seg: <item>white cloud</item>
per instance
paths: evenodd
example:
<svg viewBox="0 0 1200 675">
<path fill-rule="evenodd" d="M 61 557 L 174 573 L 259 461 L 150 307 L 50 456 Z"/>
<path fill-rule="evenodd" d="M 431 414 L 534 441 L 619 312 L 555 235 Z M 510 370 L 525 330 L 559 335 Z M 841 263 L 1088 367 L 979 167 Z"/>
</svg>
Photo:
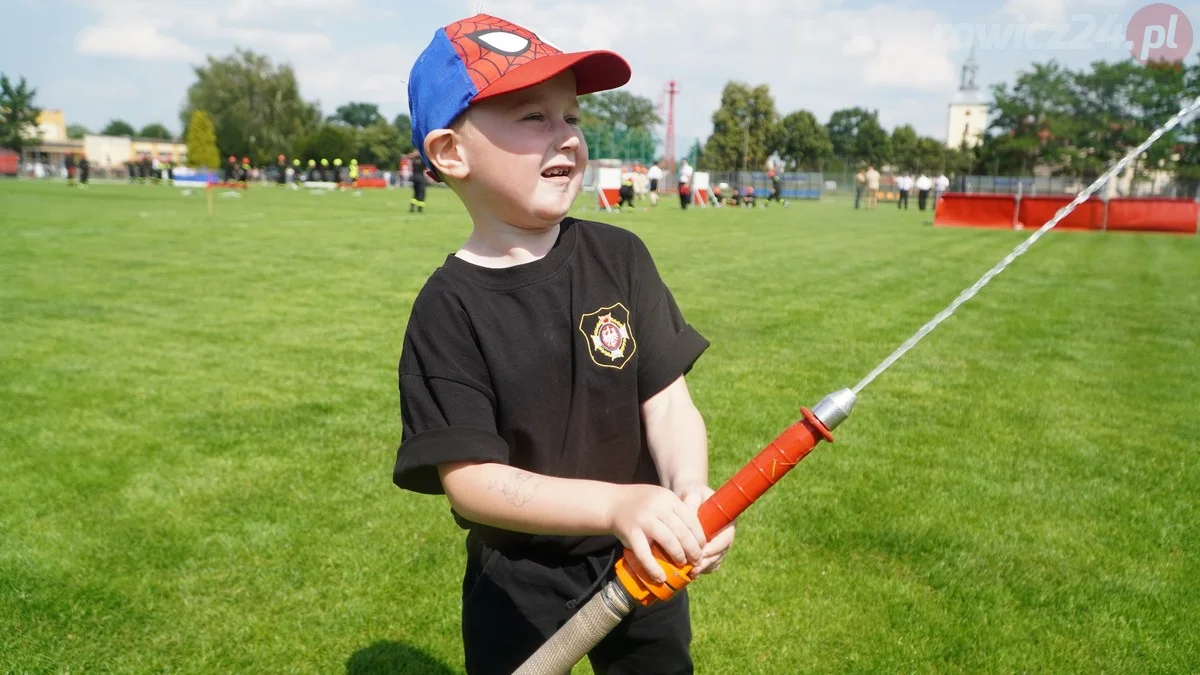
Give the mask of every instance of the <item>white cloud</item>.
<svg viewBox="0 0 1200 675">
<path fill-rule="evenodd" d="M 375 102 L 390 116 L 407 108 L 406 81 L 411 64 L 438 26 L 468 15 L 478 8 L 535 30 L 564 49 L 608 48 L 631 61 L 634 73 L 627 90 L 662 102 L 667 81 L 676 80 L 680 93 L 676 100 L 677 146 L 708 136 L 722 87 L 730 80 L 769 84 L 780 114 L 806 108 L 823 121 L 837 108 L 856 106 L 878 109 L 886 126 L 911 122 L 923 135 L 944 136 L 946 103 L 952 98 L 967 47 L 948 27 L 1015 21 L 1011 13 L 1026 12 L 1030 21 L 1108 8 L 1121 0 L 1007 0 L 993 5 L 917 0 L 844 3 L 839 0 L 623 0 L 487 0 L 482 3 L 453 0 L 416 6 L 379 0 L 208 0 L 196 2 L 151 0 L 73 0 L 98 12 L 96 23 L 79 34 L 77 44 L 81 53 L 160 59 L 227 53 L 235 46 L 249 48 L 295 68 L 305 98 L 319 99 L 326 113 L 351 99 Z M 1003 80 L 1036 56 L 1030 54 L 983 67 L 980 84 Z"/>
<path fill-rule="evenodd" d="M 999 19 L 1053 25 L 1067 24 L 1076 16 L 1082 14 L 1090 14 L 1100 22 L 1103 18 L 1096 13 L 1113 14 L 1124 12 L 1131 4 L 1126 0 L 1006 0 L 997 13 Z"/>
<path fill-rule="evenodd" d="M 240 44 L 260 49 L 264 47 L 274 46 L 292 54 L 296 54 L 312 52 L 327 52 L 333 48 L 333 42 L 328 36 L 322 33 L 311 31 L 282 31 L 253 28 L 232 28 L 227 31 L 228 36 Z"/>
<path fill-rule="evenodd" d="M 202 52 L 177 38 L 162 32 L 163 24 L 149 19 L 124 16 L 106 17 L 97 24 L 86 28 L 77 36 L 75 47 L 78 53 L 88 55 L 112 56 L 138 59 L 187 60 L 198 58 Z"/>
<path fill-rule="evenodd" d="M 538 0 L 495 0 L 487 4 L 487 11 L 538 30 L 565 49 L 609 48 L 628 58 L 635 72 L 629 90 L 658 101 L 668 80 L 677 80 L 681 93 L 677 100 L 677 146 L 685 146 L 711 132 L 711 116 L 723 85 L 730 80 L 769 84 L 780 114 L 807 108 L 824 121 L 836 108 L 857 105 L 881 109 L 881 101 L 916 92 L 929 92 L 919 132 L 941 137 L 945 105 L 957 85 L 953 43 L 936 35 L 935 26 L 949 20 L 937 11 L 887 3 L 852 10 L 835 1 L 737 0 L 735 9 L 727 0 L 662 0 L 623 8 L 612 4 L 572 3 L 572 12 L 547 12 L 548 3 Z"/>
</svg>

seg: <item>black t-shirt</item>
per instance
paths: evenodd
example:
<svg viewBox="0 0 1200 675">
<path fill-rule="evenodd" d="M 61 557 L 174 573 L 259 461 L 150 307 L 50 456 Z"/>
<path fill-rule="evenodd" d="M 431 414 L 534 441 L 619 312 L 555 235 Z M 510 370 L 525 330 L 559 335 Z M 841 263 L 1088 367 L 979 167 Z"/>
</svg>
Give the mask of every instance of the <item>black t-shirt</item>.
<svg viewBox="0 0 1200 675">
<path fill-rule="evenodd" d="M 546 475 L 621 483 L 660 483 L 642 428 L 640 404 L 689 371 L 709 343 L 686 322 L 642 241 L 632 233 L 609 225 L 566 218 L 553 248 L 540 260 L 502 269 L 483 268 L 452 256 L 430 277 L 415 301 L 405 336 L 399 369 L 403 432 L 393 478 L 400 488 L 431 494 L 444 493 L 435 466 L 445 462 L 474 461 L 502 463 Z M 524 535 L 470 523 L 455 514 L 461 526 L 473 528 L 492 546 L 516 551 L 533 547 L 549 552 L 584 554 L 613 545 L 616 539 Z"/>
</svg>

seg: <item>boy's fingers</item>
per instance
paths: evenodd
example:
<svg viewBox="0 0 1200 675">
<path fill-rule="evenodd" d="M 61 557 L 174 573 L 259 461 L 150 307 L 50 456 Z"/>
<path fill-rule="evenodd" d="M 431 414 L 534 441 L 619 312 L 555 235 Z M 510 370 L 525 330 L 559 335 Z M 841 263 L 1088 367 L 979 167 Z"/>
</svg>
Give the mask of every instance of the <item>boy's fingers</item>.
<svg viewBox="0 0 1200 675">
<path fill-rule="evenodd" d="M 630 549 L 634 554 L 634 560 L 631 561 L 631 565 L 638 576 L 656 583 L 663 583 L 665 579 L 665 574 L 655 560 L 648 541 L 645 536 L 636 536 L 631 542 Z"/>
<path fill-rule="evenodd" d="M 698 521 L 693 524 L 688 520 L 695 520 L 694 515 L 689 519 L 686 514 L 675 514 L 676 517 L 670 519 L 668 523 L 681 547 L 684 556 L 683 560 L 676 558 L 676 564 L 688 563 L 695 564 L 701 559 L 705 540 L 703 530 L 699 525 Z"/>
<path fill-rule="evenodd" d="M 677 565 L 684 565 L 688 560 L 688 552 L 685 548 L 683 537 L 688 534 L 685 528 L 681 525 L 675 525 L 658 521 L 654 526 L 654 531 L 649 533 L 654 541 Z"/>
<path fill-rule="evenodd" d="M 675 515 L 688 530 L 691 537 L 695 539 L 702 548 L 707 541 L 707 537 L 699 520 L 696 511 L 687 509 L 685 504 L 685 507 L 674 511 Z"/>
<path fill-rule="evenodd" d="M 719 531 L 704 547 L 704 555 L 710 555 L 718 553 L 722 553 L 730 548 L 735 538 L 735 529 L 732 524 Z"/>
</svg>

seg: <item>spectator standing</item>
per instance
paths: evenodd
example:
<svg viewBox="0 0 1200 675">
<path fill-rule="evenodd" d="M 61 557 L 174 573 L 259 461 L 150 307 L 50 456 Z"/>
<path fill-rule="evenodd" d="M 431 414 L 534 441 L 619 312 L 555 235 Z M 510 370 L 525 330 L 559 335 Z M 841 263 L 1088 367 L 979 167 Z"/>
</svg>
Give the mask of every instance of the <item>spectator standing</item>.
<svg viewBox="0 0 1200 675">
<path fill-rule="evenodd" d="M 878 192 L 880 188 L 880 174 L 873 166 L 869 164 L 865 173 L 866 191 L 866 209 L 873 210 L 877 208 Z"/>
<path fill-rule="evenodd" d="M 916 179 L 916 188 L 918 192 L 918 199 L 919 209 L 923 211 L 926 210 L 926 206 L 929 193 L 933 186 L 933 181 L 923 173 Z"/>
</svg>

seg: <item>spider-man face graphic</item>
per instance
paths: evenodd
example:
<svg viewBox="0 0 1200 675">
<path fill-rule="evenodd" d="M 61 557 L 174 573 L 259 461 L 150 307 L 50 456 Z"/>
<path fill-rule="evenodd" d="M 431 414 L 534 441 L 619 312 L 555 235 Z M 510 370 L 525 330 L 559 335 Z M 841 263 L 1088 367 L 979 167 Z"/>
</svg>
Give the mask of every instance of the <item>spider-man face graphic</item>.
<svg viewBox="0 0 1200 675">
<path fill-rule="evenodd" d="M 445 26 L 446 33 L 478 91 L 482 92 L 511 70 L 541 57 L 563 53 L 558 49 L 543 41 L 533 32 L 504 20 L 486 15 L 480 15 Z"/>
</svg>

